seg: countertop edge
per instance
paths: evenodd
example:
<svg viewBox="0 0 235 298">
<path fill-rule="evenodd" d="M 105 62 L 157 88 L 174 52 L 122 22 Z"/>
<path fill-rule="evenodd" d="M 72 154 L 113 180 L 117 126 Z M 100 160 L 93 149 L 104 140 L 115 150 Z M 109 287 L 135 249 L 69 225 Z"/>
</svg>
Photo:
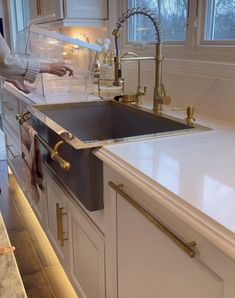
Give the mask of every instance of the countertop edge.
<svg viewBox="0 0 235 298">
<path fill-rule="evenodd" d="M 164 187 L 142 173 L 124 161 L 108 150 L 108 148 L 103 147 L 93 151 L 94 155 L 127 179 L 141 189 L 151 198 L 173 214 L 187 225 L 213 244 L 222 251 L 233 259 L 235 260 L 235 235 L 225 227 L 191 205 L 181 198 L 177 196 Z"/>
<path fill-rule="evenodd" d="M 5 262 L 1 260 L 1 265 L 3 266 L 4 272 L 4 277 L 2 281 L 1 279 L 0 286 L 0 296 L 3 297 L 8 297 L 9 291 L 10 290 L 3 287 L 5 286 L 6 288 L 6 283 L 8 283 L 13 280 L 13 284 L 11 284 L 11 294 L 10 295 L 14 293 L 12 291 L 15 291 L 15 295 L 18 297 L 27 297 L 27 296 L 21 276 L 19 270 L 15 257 L 14 253 L 13 252 L 11 253 L 6 255 L 2 255 L 1 258 L 5 258 Z M 10 241 L 9 238 L 4 222 L 1 212 L 0 213 L 0 221 L 1 229 L 3 233 L 3 235 L 1 235 L 1 239 L 5 242 L 1 244 L 6 245 L 10 245 Z M 14 272 L 12 272 L 12 269 L 14 269 Z M 8 267 L 5 266 L 7 265 Z M 4 285 L 1 284 L 3 283 Z M 5 294 L 8 293 L 7 295 Z"/>
</svg>

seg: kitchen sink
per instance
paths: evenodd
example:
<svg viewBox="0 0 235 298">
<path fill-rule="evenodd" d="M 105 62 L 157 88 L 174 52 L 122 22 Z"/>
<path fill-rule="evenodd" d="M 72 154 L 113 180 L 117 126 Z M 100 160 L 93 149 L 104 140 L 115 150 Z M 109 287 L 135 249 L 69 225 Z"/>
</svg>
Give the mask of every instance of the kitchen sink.
<svg viewBox="0 0 235 298">
<path fill-rule="evenodd" d="M 32 116 L 30 122 L 37 131 L 40 136 L 53 148 L 56 143 L 62 139 L 67 142 L 59 148 L 59 152 L 62 157 L 71 163 L 71 169 L 67 171 L 62 170 L 57 162 L 51 159 L 49 155 L 45 150 L 43 154 L 50 168 L 65 187 L 90 211 L 98 210 L 103 208 L 103 166 L 101 161 L 92 154 L 93 148 L 99 147 L 120 142 L 125 142 L 160 137 L 171 134 L 178 134 L 201 130 L 206 128 L 198 125 L 190 126 L 183 121 L 170 117 L 158 115 L 140 108 L 110 100 L 111 101 L 102 101 L 71 103 L 34 105 L 27 108 Z"/>
<path fill-rule="evenodd" d="M 196 127 L 190 126 L 178 119 L 173 119 L 172 117 L 160 116 L 144 109 L 112 101 L 97 101 L 95 102 L 70 103 L 68 104 L 34 105 L 34 112 L 38 111 L 41 119 L 44 118 L 44 122 L 56 132 L 59 134 L 63 131 L 69 132 L 71 136 L 67 141 L 77 149 L 92 148 L 118 142 L 122 142 L 150 138 L 166 132 L 188 131 Z"/>
</svg>

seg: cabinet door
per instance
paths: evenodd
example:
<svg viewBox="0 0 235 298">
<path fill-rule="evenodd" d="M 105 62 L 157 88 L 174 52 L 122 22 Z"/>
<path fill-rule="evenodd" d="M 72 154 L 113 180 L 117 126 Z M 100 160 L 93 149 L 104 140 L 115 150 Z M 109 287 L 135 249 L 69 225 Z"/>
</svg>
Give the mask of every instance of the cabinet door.
<svg viewBox="0 0 235 298">
<path fill-rule="evenodd" d="M 38 188 L 39 196 L 39 197 L 38 201 L 33 204 L 32 203 L 32 207 L 34 211 L 36 216 L 41 224 L 41 225 L 43 228 L 46 227 L 46 221 L 45 223 L 46 217 L 46 208 L 47 208 L 45 203 L 46 201 L 46 190 L 42 190 Z"/>
<path fill-rule="evenodd" d="M 105 286 L 104 251 L 104 241 L 103 236 L 101 233 L 82 210 L 78 206 L 74 207 L 72 204 L 69 210 L 69 221 L 70 225 L 69 229 L 70 239 L 70 254 L 71 258 L 70 263 L 71 272 L 70 273 L 73 283 L 82 297 L 95 298 L 105 298 Z"/>
<path fill-rule="evenodd" d="M 48 237 L 58 256 L 66 268 L 68 259 L 68 229 L 67 218 L 68 200 L 64 191 L 59 185 L 56 180 L 52 175 L 45 171 L 45 176 L 47 183 L 46 187 L 47 195 L 47 229 L 46 227 Z"/>
<path fill-rule="evenodd" d="M 69 18 L 90 19 L 102 19 L 104 20 L 108 18 L 108 0 L 66 0 L 65 3 L 66 3 L 65 8 L 66 6 L 66 17 Z"/>
<path fill-rule="evenodd" d="M 20 143 L 19 138 L 20 132 L 19 123 L 16 119 L 16 116 L 19 112 L 19 101 L 17 97 L 9 92 L 9 91 L 3 88 L 2 93 L 2 109 L 3 123 L 4 125 L 8 130 L 12 130 L 12 134 L 13 132 L 18 138 L 18 143 Z"/>
<path fill-rule="evenodd" d="M 45 0 L 31 0 L 33 1 L 29 1 L 30 7 L 30 17 L 34 24 L 39 23 L 37 24 L 55 20 L 62 19 L 64 15 L 63 14 L 63 0 L 49 0 L 51 1 Z"/>
<path fill-rule="evenodd" d="M 161 231 L 143 214 L 139 210 L 134 207 L 121 196 L 117 193 L 117 254 L 118 266 L 117 270 L 118 274 L 118 298 L 131 298 L 129 297 L 141 298 L 145 297 L 152 298 L 160 297 L 163 298 L 170 298 L 174 297 L 179 298 L 223 298 L 231 298 L 234 294 L 231 290 L 231 284 L 227 288 L 226 281 L 226 276 L 220 275 L 207 265 L 203 261 L 200 256 L 192 259 L 168 237 Z M 210 254 L 213 252 L 209 251 L 206 253 Z"/>
</svg>

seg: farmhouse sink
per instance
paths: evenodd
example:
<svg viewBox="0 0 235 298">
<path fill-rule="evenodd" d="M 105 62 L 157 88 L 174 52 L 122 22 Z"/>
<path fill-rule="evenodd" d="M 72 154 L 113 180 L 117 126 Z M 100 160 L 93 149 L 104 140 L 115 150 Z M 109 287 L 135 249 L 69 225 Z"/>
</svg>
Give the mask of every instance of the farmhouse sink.
<svg viewBox="0 0 235 298">
<path fill-rule="evenodd" d="M 113 101 L 97 101 L 93 102 L 87 102 L 56 104 L 34 105 L 27 108 L 32 116 L 30 121 L 32 125 L 37 131 L 40 136 L 53 148 L 56 143 L 62 139 L 67 142 L 59 148 L 59 152 L 61 156 L 71 164 L 71 169 L 65 172 L 60 168 L 59 164 L 52 160 L 46 150 L 44 153 L 45 158 L 50 168 L 65 187 L 90 211 L 98 210 L 103 208 L 103 166 L 101 161 L 92 154 L 93 149 L 102 146 L 122 142 L 153 138 L 171 134 L 186 133 L 195 130 L 205 130 L 205 128 L 198 126 L 189 126 L 182 121 L 164 116 L 155 115 L 153 112 L 144 110 L 144 109 Z"/>
<path fill-rule="evenodd" d="M 34 112 L 38 110 L 40 116 L 49 127 L 59 134 L 62 131 L 68 131 L 72 136 L 68 142 L 77 149 L 92 148 L 114 143 L 144 139 L 158 136 L 160 134 L 175 131 L 188 131 L 196 127 L 189 126 L 178 119 L 168 118 L 170 117 L 156 115 L 150 111 L 113 101 L 97 101 L 95 102 L 83 102 L 77 103 L 34 105 Z"/>
</svg>

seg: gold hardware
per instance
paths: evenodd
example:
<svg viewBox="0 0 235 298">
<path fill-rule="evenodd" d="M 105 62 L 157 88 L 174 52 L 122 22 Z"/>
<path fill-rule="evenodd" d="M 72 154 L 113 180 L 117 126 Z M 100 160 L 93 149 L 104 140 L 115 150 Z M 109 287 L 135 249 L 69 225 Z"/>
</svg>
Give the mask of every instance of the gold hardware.
<svg viewBox="0 0 235 298">
<path fill-rule="evenodd" d="M 192 126 L 193 122 L 197 119 L 194 118 L 194 106 L 186 106 L 188 107 L 176 108 L 171 109 L 174 111 L 186 110 L 187 116 L 185 119 L 188 125 L 191 126 Z"/>
<path fill-rule="evenodd" d="M 161 114 L 162 110 L 162 104 L 169 104 L 171 101 L 169 97 L 166 97 L 165 91 L 163 90 L 162 81 L 162 61 L 163 63 L 162 48 L 161 26 L 157 17 L 153 12 L 143 7 L 134 8 L 130 9 L 123 13 L 119 20 L 116 24 L 116 28 L 113 30 L 112 34 L 115 38 L 115 48 L 116 56 L 114 60 L 115 68 L 115 76 L 114 85 L 121 86 L 122 82 L 123 82 L 121 69 L 121 60 L 119 51 L 118 40 L 120 36 L 120 32 L 123 24 L 131 17 L 135 15 L 143 15 L 151 20 L 153 24 L 155 30 L 156 38 L 156 44 L 155 57 L 150 59 L 155 61 L 155 83 L 153 101 L 153 109 L 156 114 Z M 145 95 L 143 94 L 147 93 L 139 88 L 137 95 L 137 105 L 141 106 L 141 102 L 139 98 L 140 95 Z M 148 60 L 145 56 L 142 60 Z M 128 61 L 126 57 L 122 61 Z M 136 57 L 131 59 L 137 59 Z"/>
<path fill-rule="evenodd" d="M 21 126 L 24 122 L 26 122 L 27 121 L 26 116 L 30 114 L 29 111 L 26 111 L 24 112 L 20 115 L 17 114 L 15 117 L 16 117 L 16 120 L 18 120 Z"/>
<path fill-rule="evenodd" d="M 63 141 L 64 140 L 57 142 L 53 150 L 51 147 L 39 134 L 36 134 L 35 136 L 35 140 L 36 139 L 46 148 L 50 155 L 53 160 L 57 161 L 63 170 L 68 171 L 71 167 L 71 163 L 64 160 L 59 154 L 59 147 L 67 142 Z M 21 125 L 25 122 L 27 121 L 25 117 L 31 113 L 27 112 L 29 111 L 22 113 L 22 115 L 17 115 L 16 118 L 19 122 Z"/>
<path fill-rule="evenodd" d="M 68 238 L 64 238 L 64 233 L 65 235 L 63 224 L 63 216 L 68 214 L 65 212 L 63 212 L 64 208 L 65 207 L 59 207 L 59 203 L 56 203 L 56 211 L 57 227 L 57 238 L 61 243 L 61 247 L 64 247 L 64 242 L 69 239 Z"/>
<path fill-rule="evenodd" d="M 119 98 L 121 102 L 128 103 L 136 102 L 136 95 L 122 95 L 114 97 L 119 101 Z"/>
<path fill-rule="evenodd" d="M 119 194 L 135 208 L 157 227 L 167 236 L 171 239 L 186 253 L 193 259 L 196 255 L 195 249 L 196 245 L 196 241 L 189 242 L 191 243 L 186 243 L 183 241 L 176 235 L 171 231 L 157 219 L 148 211 L 123 191 L 120 187 L 123 187 L 123 185 L 119 186 L 110 181 L 108 184 L 113 189 Z"/>
<path fill-rule="evenodd" d="M 146 95 L 147 89 L 147 87 L 144 87 L 144 89 L 142 89 L 140 84 L 141 82 L 141 69 L 140 62 L 141 60 L 145 60 L 146 57 L 137 57 L 139 56 L 135 53 L 131 52 L 128 52 L 121 56 L 121 61 L 136 61 L 138 62 L 138 66 L 137 87 L 135 98 L 134 96 L 131 100 L 128 101 L 130 102 L 135 101 L 137 106 L 141 106 L 142 105 L 141 96 Z M 126 56 L 130 56 L 134 56 L 130 58 L 125 58 Z M 121 101 L 127 102 L 129 102 L 125 100 L 123 100 Z M 149 60 L 149 57 L 146 58 Z M 154 60 L 156 59 L 154 58 L 153 58 Z M 134 57 L 134 59 L 132 58 Z"/>
</svg>

